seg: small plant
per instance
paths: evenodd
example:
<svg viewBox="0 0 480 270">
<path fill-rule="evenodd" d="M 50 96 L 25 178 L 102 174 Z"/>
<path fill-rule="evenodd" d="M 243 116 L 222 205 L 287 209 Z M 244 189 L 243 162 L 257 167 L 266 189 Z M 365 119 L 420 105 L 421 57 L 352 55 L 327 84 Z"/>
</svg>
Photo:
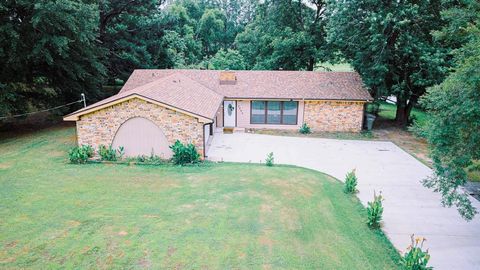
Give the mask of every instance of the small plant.
<svg viewBox="0 0 480 270">
<path fill-rule="evenodd" d="M 351 172 L 347 173 L 346 177 L 345 178 L 344 192 L 348 194 L 356 193 L 357 179 L 355 172 L 355 170 L 354 168 Z"/>
<path fill-rule="evenodd" d="M 402 259 L 402 263 L 405 269 L 410 270 L 430 270 L 434 268 L 427 266 L 430 256 L 428 252 L 428 249 L 424 251 L 423 248 L 423 244 L 427 239 L 420 237 L 415 238 L 413 234 L 411 236 L 411 244 L 408 248 Z"/>
<path fill-rule="evenodd" d="M 380 222 L 382 218 L 383 210 L 383 206 L 382 204 L 383 198 L 381 194 L 381 191 L 378 197 L 374 191 L 374 199 L 372 202 L 368 202 L 367 213 L 367 224 L 370 228 L 375 229 L 379 228 L 380 226 Z"/>
<path fill-rule="evenodd" d="M 178 140 L 174 143 L 174 144 L 170 146 L 173 152 L 172 162 L 177 165 L 182 165 L 198 163 L 200 160 L 200 155 L 197 151 L 195 146 L 194 145 L 190 143 L 185 145 Z"/>
<path fill-rule="evenodd" d="M 118 151 L 119 160 L 120 159 L 122 159 L 125 154 L 125 150 L 123 146 L 120 146 L 117 151 Z"/>
<path fill-rule="evenodd" d="M 265 159 L 266 165 L 266 166 L 270 166 L 270 167 L 274 165 L 274 156 L 273 152 L 270 152 L 267 156 L 266 161 Z"/>
<path fill-rule="evenodd" d="M 159 156 L 155 155 L 153 153 L 149 156 L 145 155 L 136 156 L 138 157 L 129 158 L 129 162 L 134 162 L 147 165 L 159 165 L 167 163 L 167 161 L 160 158 Z"/>
<path fill-rule="evenodd" d="M 94 152 L 93 148 L 89 145 L 83 145 L 81 146 L 76 146 L 70 149 L 68 153 L 70 162 L 76 164 L 83 164 L 87 162 L 89 158 L 93 157 Z"/>
<path fill-rule="evenodd" d="M 303 134 L 307 134 L 311 133 L 311 130 L 309 126 L 305 123 L 303 123 L 299 130 L 300 133 Z"/>
<path fill-rule="evenodd" d="M 119 150 L 114 149 L 111 145 L 108 148 L 104 145 L 100 145 L 98 150 L 98 154 L 99 154 L 102 161 L 115 161 L 123 156 L 124 152 L 124 148 L 122 147 L 121 146 Z"/>
</svg>

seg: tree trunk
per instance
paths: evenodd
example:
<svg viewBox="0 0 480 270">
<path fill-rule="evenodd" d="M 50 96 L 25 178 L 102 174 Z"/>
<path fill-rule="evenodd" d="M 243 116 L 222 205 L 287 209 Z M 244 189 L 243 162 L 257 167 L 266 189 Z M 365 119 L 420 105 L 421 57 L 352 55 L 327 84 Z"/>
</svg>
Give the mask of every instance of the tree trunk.
<svg viewBox="0 0 480 270">
<path fill-rule="evenodd" d="M 397 105 L 395 121 L 398 125 L 402 127 L 406 127 L 409 123 L 411 112 L 414 106 L 418 100 L 418 97 L 414 96 L 411 96 L 409 100 L 405 100 L 401 99 L 397 96 Z"/>
<path fill-rule="evenodd" d="M 307 68 L 308 71 L 313 71 L 315 62 L 315 60 L 312 56 L 309 60 L 309 62 Z"/>
<path fill-rule="evenodd" d="M 408 122 L 408 117 L 409 117 L 407 108 L 406 104 L 403 104 L 397 103 L 397 105 L 395 121 L 398 125 L 402 127 L 406 127 Z"/>
</svg>

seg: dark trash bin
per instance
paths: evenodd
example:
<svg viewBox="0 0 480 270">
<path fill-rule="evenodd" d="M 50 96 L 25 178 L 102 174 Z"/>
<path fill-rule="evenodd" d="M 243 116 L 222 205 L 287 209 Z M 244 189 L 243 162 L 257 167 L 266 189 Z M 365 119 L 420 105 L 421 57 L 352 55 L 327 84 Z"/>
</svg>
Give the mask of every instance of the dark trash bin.
<svg viewBox="0 0 480 270">
<path fill-rule="evenodd" d="M 376 118 L 376 116 L 374 114 L 366 113 L 366 126 L 368 131 L 371 131 L 373 127 L 373 124 Z"/>
</svg>

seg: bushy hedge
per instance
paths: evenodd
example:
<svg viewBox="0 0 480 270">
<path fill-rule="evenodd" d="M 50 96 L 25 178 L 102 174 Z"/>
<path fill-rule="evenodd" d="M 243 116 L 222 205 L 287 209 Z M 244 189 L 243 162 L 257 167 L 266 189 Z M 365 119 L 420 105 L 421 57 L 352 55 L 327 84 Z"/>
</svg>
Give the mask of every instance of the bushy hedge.
<svg viewBox="0 0 480 270">
<path fill-rule="evenodd" d="M 177 165 L 182 165 L 198 163 L 200 160 L 200 155 L 197 151 L 196 147 L 192 144 L 184 144 L 177 140 L 174 144 L 170 146 L 173 152 L 172 162 Z"/>
</svg>

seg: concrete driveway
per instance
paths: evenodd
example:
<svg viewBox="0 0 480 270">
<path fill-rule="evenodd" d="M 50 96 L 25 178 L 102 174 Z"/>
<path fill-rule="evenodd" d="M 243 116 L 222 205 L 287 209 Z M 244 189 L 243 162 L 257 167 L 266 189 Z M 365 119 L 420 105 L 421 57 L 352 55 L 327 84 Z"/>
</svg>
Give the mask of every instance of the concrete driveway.
<svg viewBox="0 0 480 270">
<path fill-rule="evenodd" d="M 345 174 L 355 167 L 359 182 L 358 187 L 359 191 L 358 196 L 364 205 L 373 198 L 373 191 L 381 191 L 385 199 L 385 204 L 383 229 L 396 248 L 403 253 L 410 242 L 411 233 L 428 238 L 426 243 L 432 257 L 431 264 L 436 269 L 480 269 L 480 216 L 469 222 L 462 219 L 456 210 L 442 207 L 439 195 L 423 187 L 420 181 L 431 174 L 430 169 L 391 142 L 341 140 L 276 136 L 242 133 L 226 134 L 216 133 L 207 154 L 208 159 L 216 161 L 245 162 L 262 163 L 269 152 L 274 152 L 275 162 L 279 164 L 290 164 L 317 170 L 333 176 L 343 181 Z M 480 210 L 480 203 L 474 201 L 475 206 Z"/>
</svg>

